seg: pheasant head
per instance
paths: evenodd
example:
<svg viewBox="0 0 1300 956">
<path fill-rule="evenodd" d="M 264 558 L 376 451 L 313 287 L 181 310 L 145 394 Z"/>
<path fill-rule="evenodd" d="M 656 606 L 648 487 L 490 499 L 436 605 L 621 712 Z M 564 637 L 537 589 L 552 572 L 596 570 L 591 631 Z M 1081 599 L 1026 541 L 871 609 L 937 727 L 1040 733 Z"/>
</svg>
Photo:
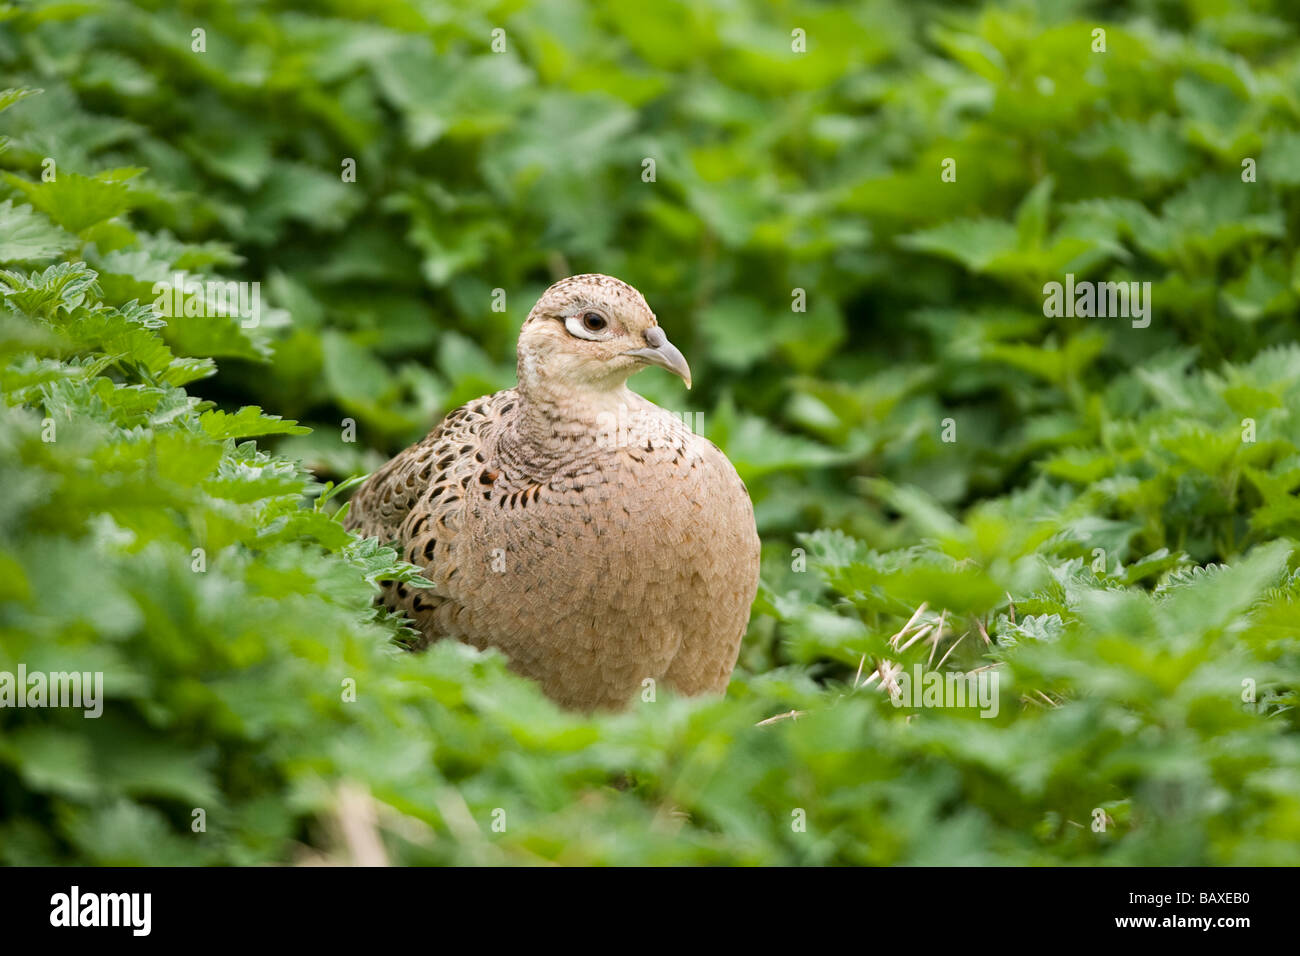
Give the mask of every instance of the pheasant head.
<svg viewBox="0 0 1300 956">
<path fill-rule="evenodd" d="M 524 395 L 537 397 L 557 393 L 582 394 L 619 391 L 634 372 L 651 365 L 669 370 L 691 385 L 691 372 L 683 355 L 667 338 L 642 295 L 628 284 L 607 275 L 589 274 L 566 278 L 550 286 L 537 302 L 522 326 L 518 344 L 518 386 Z"/>
</svg>

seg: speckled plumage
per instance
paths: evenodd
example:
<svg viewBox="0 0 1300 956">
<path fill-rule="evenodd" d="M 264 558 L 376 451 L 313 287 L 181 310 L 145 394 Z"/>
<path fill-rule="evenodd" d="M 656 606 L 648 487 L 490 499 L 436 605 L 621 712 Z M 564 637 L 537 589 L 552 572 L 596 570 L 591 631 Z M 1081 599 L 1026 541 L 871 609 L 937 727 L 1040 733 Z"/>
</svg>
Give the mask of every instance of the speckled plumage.
<svg viewBox="0 0 1300 956">
<path fill-rule="evenodd" d="M 426 642 L 445 637 L 504 651 L 516 671 L 534 679 L 561 705 L 582 710 L 622 708 L 651 679 L 688 695 L 726 690 L 758 583 L 759 543 L 747 490 L 723 453 L 671 414 L 625 388 L 626 377 L 648 363 L 671 367 L 689 381 L 689 372 L 636 289 L 608 276 L 575 276 L 547 289 L 524 323 L 519 342 L 519 385 L 455 409 L 425 439 L 399 454 L 366 482 L 353 500 L 347 525 L 364 535 L 398 542 L 406 559 L 425 568 L 433 588 L 386 587 L 384 601 L 414 620 Z M 603 339 L 590 341 L 570 329 L 592 310 L 609 321 Z"/>
</svg>

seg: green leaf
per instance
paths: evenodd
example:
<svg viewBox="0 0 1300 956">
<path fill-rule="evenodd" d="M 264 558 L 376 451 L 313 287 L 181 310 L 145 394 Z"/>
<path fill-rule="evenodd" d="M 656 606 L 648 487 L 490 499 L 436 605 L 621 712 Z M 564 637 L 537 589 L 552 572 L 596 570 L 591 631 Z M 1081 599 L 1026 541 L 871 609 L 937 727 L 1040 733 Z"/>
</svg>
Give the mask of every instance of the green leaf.
<svg viewBox="0 0 1300 956">
<path fill-rule="evenodd" d="M 0 113 L 17 103 L 30 96 L 36 95 L 44 91 L 40 89 L 26 88 L 9 88 L 0 90 Z"/>
<path fill-rule="evenodd" d="M 80 233 L 92 226 L 122 215 L 135 205 L 135 200 L 124 180 L 130 176 L 115 170 L 89 177 L 74 173 L 61 172 L 53 182 L 29 182 L 11 173 L 4 173 L 5 180 L 25 194 L 32 206 L 49 216 L 54 222 L 73 233 Z"/>
<path fill-rule="evenodd" d="M 47 259 L 60 255 L 75 245 L 72 238 L 54 226 L 44 217 L 27 205 L 15 206 L 10 199 L 0 203 L 0 262 Z"/>
<path fill-rule="evenodd" d="M 259 406 L 246 406 L 233 414 L 218 410 L 205 411 L 199 418 L 199 424 L 208 435 L 216 439 L 241 438 L 279 434 L 301 435 L 310 433 L 311 429 L 274 415 L 265 415 Z"/>
</svg>

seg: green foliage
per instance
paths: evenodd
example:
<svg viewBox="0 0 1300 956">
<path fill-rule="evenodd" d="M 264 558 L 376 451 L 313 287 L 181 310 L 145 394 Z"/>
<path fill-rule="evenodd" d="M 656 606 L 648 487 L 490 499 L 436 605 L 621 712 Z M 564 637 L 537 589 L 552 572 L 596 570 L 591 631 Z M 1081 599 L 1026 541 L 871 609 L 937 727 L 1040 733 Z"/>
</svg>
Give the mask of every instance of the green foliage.
<svg viewBox="0 0 1300 956">
<path fill-rule="evenodd" d="M 369 800 L 389 858 L 406 863 L 1200 864 L 1300 862 L 1300 555 L 1300 393 L 1296 15 L 1280 3 L 1194 5 L 988 4 L 546 3 L 450 8 L 392 0 L 364 4 L 97 2 L 0 9 L 0 672 L 103 671 L 104 711 L 0 708 L 0 863 L 237 864 L 349 858 L 349 820 Z M 562 714 L 494 655 L 450 643 L 407 655 L 407 626 L 372 605 L 380 580 L 423 581 L 384 541 L 355 539 L 339 521 L 347 488 L 453 406 L 511 382 L 517 323 L 554 274 L 615 273 L 640 286 L 693 364 L 695 392 L 648 371 L 635 384 L 666 407 L 695 412 L 750 486 L 765 543 L 763 587 L 727 699 L 640 702 L 618 717 Z M 1044 283 L 1078 279 L 1151 282 L 1152 323 L 1044 315 Z M 892 705 L 898 669 L 997 676 L 995 711 Z M 194 282 L 259 281 L 265 302 L 255 326 L 204 299 L 204 315 L 159 315 L 156 288 L 179 274 Z M 792 28 L 806 30 L 808 53 L 791 51 Z"/>
</svg>

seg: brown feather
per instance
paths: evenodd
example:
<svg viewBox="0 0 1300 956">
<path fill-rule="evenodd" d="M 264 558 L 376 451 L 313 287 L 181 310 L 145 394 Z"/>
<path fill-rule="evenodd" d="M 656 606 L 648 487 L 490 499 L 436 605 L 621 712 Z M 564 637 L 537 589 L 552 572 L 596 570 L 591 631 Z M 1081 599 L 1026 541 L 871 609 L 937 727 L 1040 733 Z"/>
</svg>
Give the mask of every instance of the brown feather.
<svg viewBox="0 0 1300 956">
<path fill-rule="evenodd" d="M 467 404 L 449 414 L 428 437 L 399 454 L 366 482 L 353 500 L 347 525 L 361 534 L 399 543 L 405 559 L 423 567 L 433 588 L 385 587 L 384 603 L 409 615 L 427 641 L 448 637 L 506 653 L 514 670 L 537 681 L 561 705 L 582 710 L 622 708 L 641 691 L 647 678 L 686 694 L 723 693 L 735 663 L 757 586 L 760 546 L 748 492 L 724 453 L 672 415 L 624 387 L 601 379 L 599 362 L 619 363 L 615 349 L 561 337 L 562 323 L 529 326 L 534 320 L 600 302 L 616 317 L 627 340 L 636 345 L 654 317 L 635 290 L 604 276 L 567 279 L 542 297 L 520 336 L 520 386 Z"/>
</svg>

